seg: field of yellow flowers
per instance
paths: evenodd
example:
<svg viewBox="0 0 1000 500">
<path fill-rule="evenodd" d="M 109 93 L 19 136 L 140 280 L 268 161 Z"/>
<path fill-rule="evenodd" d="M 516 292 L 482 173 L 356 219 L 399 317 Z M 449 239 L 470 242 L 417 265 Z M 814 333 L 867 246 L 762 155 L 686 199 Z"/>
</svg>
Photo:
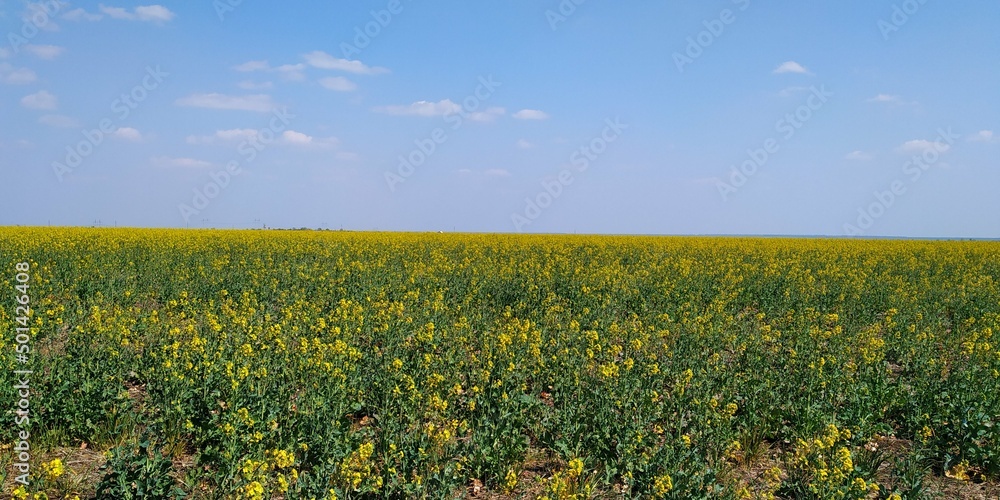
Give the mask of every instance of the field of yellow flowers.
<svg viewBox="0 0 1000 500">
<path fill-rule="evenodd" d="M 1 481 L 6 496 L 58 498 L 452 498 L 456 496 L 578 498 L 921 498 L 928 478 L 994 482 L 1000 467 L 1000 242 L 412 234 L 293 231 L 198 231 L 115 229 L 0 228 L 0 343 Z M 18 484 L 15 446 L 29 430 L 32 457 L 30 485 Z M 29 424 L 15 427 L 20 375 L 27 365 L 31 371 Z M 82 448 L 101 454 L 89 473 L 69 452 Z M 30 363 L 22 364 L 14 355 L 19 345 L 30 345 Z M 27 318 L 16 308 L 25 289 L 31 300 Z M 29 287 L 20 288 L 19 263 L 28 263 Z M 28 328 L 30 344 L 15 341 L 18 328 Z"/>
</svg>

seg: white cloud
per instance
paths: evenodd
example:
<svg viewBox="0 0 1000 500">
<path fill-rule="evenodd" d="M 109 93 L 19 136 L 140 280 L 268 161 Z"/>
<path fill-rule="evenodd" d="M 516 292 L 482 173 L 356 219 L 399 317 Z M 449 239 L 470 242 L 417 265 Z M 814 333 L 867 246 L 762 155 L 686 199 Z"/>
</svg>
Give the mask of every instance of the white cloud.
<svg viewBox="0 0 1000 500">
<path fill-rule="evenodd" d="M 227 141 L 244 140 L 249 139 L 257 135 L 258 131 L 253 129 L 229 129 L 227 130 L 218 130 L 213 135 L 205 136 L 188 136 L 185 141 L 190 144 L 211 144 L 220 141 Z"/>
<path fill-rule="evenodd" d="M 104 18 L 102 14 L 93 14 L 86 12 L 82 7 L 65 12 L 61 17 L 64 19 L 71 21 L 98 21 Z"/>
<path fill-rule="evenodd" d="M 183 157 L 177 158 L 163 156 L 151 158 L 151 161 L 158 166 L 188 168 L 198 168 L 209 167 L 213 164 L 207 161 Z"/>
<path fill-rule="evenodd" d="M 218 130 L 214 136 L 222 140 L 231 140 L 248 139 L 257 135 L 259 130 L 251 129 L 231 129 L 227 130 Z"/>
<path fill-rule="evenodd" d="M 419 116 L 428 117 L 443 116 L 461 111 L 461 106 L 453 102 L 449 99 L 445 99 L 437 102 L 421 101 L 415 102 L 409 105 L 400 105 L 382 106 L 374 108 L 375 112 L 397 116 Z"/>
<path fill-rule="evenodd" d="M 371 67 L 366 65 L 360 61 L 354 60 L 340 59 L 321 51 L 314 51 L 303 55 L 303 57 L 309 65 L 321 69 L 336 70 L 359 74 L 380 74 L 389 72 L 388 68 L 376 67 Z"/>
<path fill-rule="evenodd" d="M 305 79 L 305 75 L 303 71 L 306 65 L 301 63 L 297 64 L 287 64 L 272 69 L 272 71 L 279 73 L 284 79 L 291 81 L 301 81 Z"/>
<path fill-rule="evenodd" d="M 519 139 L 516 144 L 516 146 L 520 149 L 529 149 L 534 147 L 534 144 L 524 139 Z"/>
<path fill-rule="evenodd" d="M 319 80 L 319 84 L 323 87 L 329 90 L 345 92 L 357 89 L 357 85 L 344 77 L 327 77 Z"/>
<path fill-rule="evenodd" d="M 523 109 L 511 115 L 515 118 L 523 120 L 544 120 L 549 118 L 549 115 L 543 111 L 530 109 Z"/>
<path fill-rule="evenodd" d="M 303 133 L 292 130 L 287 130 L 282 133 L 281 138 L 283 142 L 295 145 L 307 145 L 313 142 L 313 137 Z"/>
<path fill-rule="evenodd" d="M 269 81 L 261 82 L 259 83 L 247 80 L 238 83 L 238 86 L 243 89 L 250 90 L 264 90 L 269 89 L 273 87 L 273 83 Z"/>
<path fill-rule="evenodd" d="M 131 13 L 127 9 L 118 7 L 111 7 L 100 4 L 99 10 L 103 13 L 114 19 L 136 21 L 145 21 L 157 23 L 162 23 L 171 21 L 176 15 L 165 7 L 158 5 L 136 6 Z"/>
<path fill-rule="evenodd" d="M 42 59 L 50 60 L 60 55 L 65 49 L 63 47 L 52 45 L 37 45 L 29 44 L 24 46 L 24 49 L 31 54 Z"/>
<path fill-rule="evenodd" d="M 285 79 L 291 81 L 300 81 L 305 79 L 305 75 L 303 71 L 306 67 L 304 63 L 292 64 L 287 64 L 272 68 L 266 60 L 257 60 L 255 61 L 249 61 L 233 67 L 234 70 L 241 72 L 254 72 L 258 71 L 279 73 Z"/>
<path fill-rule="evenodd" d="M 38 78 L 32 70 L 25 68 L 16 68 L 7 63 L 0 63 L 0 79 L 3 83 L 16 85 L 32 83 Z"/>
<path fill-rule="evenodd" d="M 968 138 L 968 141 L 973 142 L 977 142 L 990 143 L 1000 141 L 1000 138 L 995 137 L 993 130 L 981 130 Z"/>
<path fill-rule="evenodd" d="M 38 119 L 39 123 L 56 128 L 74 128 L 79 127 L 78 121 L 70 117 L 64 115 L 48 114 L 42 116 Z"/>
<path fill-rule="evenodd" d="M 30 109 L 49 110 L 53 110 L 57 108 L 57 100 L 56 96 L 44 90 L 24 96 L 20 101 L 20 104 L 24 107 Z"/>
<path fill-rule="evenodd" d="M 137 6 L 135 9 L 135 14 L 139 20 L 146 21 L 167 22 L 171 20 L 175 17 L 175 14 L 165 7 L 158 5 L 151 5 L 147 6 Z"/>
<path fill-rule="evenodd" d="M 488 169 L 484 171 L 484 175 L 491 177 L 507 177 L 511 175 L 509 171 L 505 169 Z"/>
<path fill-rule="evenodd" d="M 791 73 L 800 74 L 811 74 L 805 67 L 798 63 L 794 61 L 786 61 L 778 66 L 773 72 L 775 74 Z"/>
<path fill-rule="evenodd" d="M 904 143 L 898 149 L 899 152 L 905 154 L 920 154 L 929 151 L 934 150 L 940 153 L 944 153 L 950 150 L 951 146 L 945 143 L 925 140 L 912 140 Z"/>
<path fill-rule="evenodd" d="M 499 107 L 492 107 L 480 112 L 474 112 L 469 114 L 468 116 L 470 120 L 480 122 L 492 122 L 497 116 L 503 116 L 506 112 L 505 108 Z"/>
<path fill-rule="evenodd" d="M 897 95 L 879 94 L 867 100 L 869 102 L 894 103 L 901 103 L 902 101 L 901 97 Z"/>
<path fill-rule="evenodd" d="M 196 94 L 175 100 L 175 104 L 182 106 L 215 109 L 240 110 L 262 112 L 270 111 L 274 106 L 269 95 L 263 94 L 240 96 L 232 96 L 215 93 L 207 94 Z"/>
<path fill-rule="evenodd" d="M 242 72 L 265 71 L 270 69 L 270 66 L 266 60 L 260 60 L 258 61 L 249 61 L 239 65 L 233 67 L 233 69 L 237 71 Z"/>
<path fill-rule="evenodd" d="M 283 132 L 280 138 L 280 142 L 287 145 L 294 146 L 332 147 L 337 147 L 340 141 L 335 137 L 319 138 L 315 138 L 304 133 L 292 130 L 288 130 Z"/>
<path fill-rule="evenodd" d="M 115 19 L 120 19 L 129 20 L 133 18 L 133 14 L 129 13 L 126 9 L 117 7 L 107 7 L 102 4 L 99 6 L 99 10 L 104 13 Z"/>
<path fill-rule="evenodd" d="M 121 127 L 111 134 L 112 136 L 116 138 L 125 140 L 135 142 L 141 141 L 143 138 L 141 133 L 137 129 L 129 127 Z"/>
<path fill-rule="evenodd" d="M 186 138 L 186 142 L 190 144 L 212 144 L 220 142 L 233 142 L 250 140 L 258 135 L 259 131 L 254 129 L 230 129 L 226 130 L 217 130 L 214 134 L 206 136 L 199 136 L 191 135 Z M 277 139 L 276 143 L 291 146 L 334 147 L 339 146 L 339 140 L 335 137 L 317 138 L 295 130 L 285 130 Z"/>
<path fill-rule="evenodd" d="M 846 155 L 845 159 L 853 161 L 868 161 L 873 159 L 873 155 L 859 150 L 856 150 Z"/>
</svg>

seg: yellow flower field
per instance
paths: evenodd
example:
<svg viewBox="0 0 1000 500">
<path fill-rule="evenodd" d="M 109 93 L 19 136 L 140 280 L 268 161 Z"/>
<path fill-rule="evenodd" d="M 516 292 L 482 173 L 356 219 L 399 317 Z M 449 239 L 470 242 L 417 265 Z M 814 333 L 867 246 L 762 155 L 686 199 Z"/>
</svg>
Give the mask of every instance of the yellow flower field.
<svg viewBox="0 0 1000 500">
<path fill-rule="evenodd" d="M 3 494 L 62 497 L 145 498 L 447 498 L 478 495 L 571 498 L 614 495 L 639 498 L 918 498 L 926 477 L 963 476 L 966 481 L 996 481 L 1000 466 L 1000 243 L 794 239 L 416 234 L 294 231 L 206 231 L 111 229 L 0 228 L 0 318 L 2 438 Z M 42 457 L 84 445 L 103 454 L 102 468 L 90 478 L 68 461 Z M 15 491 L 18 431 L 30 430 L 32 483 Z M 30 424 L 15 427 L 18 374 L 31 369 Z M 19 324 L 17 263 L 28 262 L 30 309 L 26 327 Z M 30 345 L 30 362 L 23 363 L 14 355 L 19 345 Z M 16 342 L 16 328 L 29 328 L 30 344 Z"/>
</svg>

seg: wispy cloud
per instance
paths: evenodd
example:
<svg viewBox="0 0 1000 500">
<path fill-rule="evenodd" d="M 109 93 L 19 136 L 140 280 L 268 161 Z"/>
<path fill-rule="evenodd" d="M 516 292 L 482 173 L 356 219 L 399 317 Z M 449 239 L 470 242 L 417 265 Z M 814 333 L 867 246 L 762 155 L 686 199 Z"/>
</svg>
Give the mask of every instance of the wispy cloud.
<svg viewBox="0 0 1000 500">
<path fill-rule="evenodd" d="M 100 14 L 94 14 L 88 13 L 84 8 L 75 8 L 77 9 L 70 10 L 64 13 L 61 17 L 66 20 L 79 22 L 80 21 L 88 21 L 92 22 L 101 20 L 104 16 Z"/>
<path fill-rule="evenodd" d="M 228 129 L 226 130 L 217 130 L 213 135 L 201 136 L 190 135 L 185 139 L 188 144 L 209 144 L 244 141 L 258 137 L 259 131 L 254 129 Z M 290 146 L 330 148 L 339 146 L 340 142 L 336 137 L 317 138 L 302 132 L 291 130 L 285 130 L 277 139 L 275 143 Z"/>
<path fill-rule="evenodd" d="M 520 149 L 529 149 L 534 147 L 535 145 L 529 141 L 525 139 L 519 139 L 516 144 L 516 147 Z"/>
<path fill-rule="evenodd" d="M 121 127 L 112 133 L 111 136 L 118 139 L 125 140 L 133 142 L 137 142 L 142 141 L 143 137 L 141 133 L 137 129 L 130 127 Z"/>
<path fill-rule="evenodd" d="M 286 80 L 295 81 L 301 81 L 305 79 L 305 75 L 303 70 L 307 67 L 304 63 L 293 64 L 289 64 L 273 67 L 265 60 L 256 60 L 254 61 L 249 61 L 233 67 L 234 70 L 241 72 L 267 72 L 276 73 Z"/>
<path fill-rule="evenodd" d="M 25 96 L 20 100 L 20 104 L 24 107 L 29 109 L 48 110 L 53 110 L 57 108 L 58 101 L 56 96 L 45 90 L 41 90 L 41 91 L 31 94 Z"/>
<path fill-rule="evenodd" d="M 256 60 L 254 61 L 249 61 L 233 67 L 234 70 L 241 72 L 266 71 L 270 69 L 269 63 L 265 60 Z"/>
<path fill-rule="evenodd" d="M 872 154 L 858 150 L 856 150 L 846 155 L 845 158 L 846 160 L 857 161 L 871 161 L 874 157 Z"/>
<path fill-rule="evenodd" d="M 307 65 L 301 63 L 297 64 L 287 64 L 276 67 L 270 70 L 277 73 L 283 78 L 290 81 L 301 81 L 305 80 L 305 75 L 304 70 Z"/>
<path fill-rule="evenodd" d="M 468 118 L 473 121 L 482 122 L 493 122 L 498 116 L 503 116 L 506 112 L 505 108 L 501 107 L 490 107 L 483 111 L 473 112 L 468 114 Z"/>
<path fill-rule="evenodd" d="M 191 135 L 186 138 L 186 142 L 190 144 L 211 144 L 220 141 L 225 141 L 244 140 L 256 136 L 258 130 L 252 129 L 229 129 L 225 130 L 217 130 L 214 134 L 206 136 L 197 136 Z"/>
<path fill-rule="evenodd" d="M 241 96 L 233 96 L 216 93 L 210 93 L 206 94 L 195 94 L 175 100 L 175 104 L 180 106 L 230 110 L 240 110 L 260 112 L 266 112 L 271 110 L 274 106 L 270 96 L 265 94 L 260 94 Z"/>
<path fill-rule="evenodd" d="M 26 52 L 42 59 L 50 60 L 55 58 L 64 52 L 65 48 L 63 47 L 52 45 L 37 45 L 29 44 L 22 47 Z"/>
<path fill-rule="evenodd" d="M 280 138 L 280 142 L 285 145 L 305 147 L 332 148 L 339 146 L 340 142 L 336 137 L 317 138 L 301 132 L 292 130 L 288 130 L 283 132 Z"/>
<path fill-rule="evenodd" d="M 359 74 L 371 75 L 388 73 L 389 69 L 381 67 L 371 67 L 366 65 L 360 61 L 343 59 L 337 58 L 322 51 L 313 51 L 302 56 L 309 65 L 320 69 L 335 70 Z"/>
<path fill-rule="evenodd" d="M 793 61 L 786 61 L 778 66 L 773 72 L 775 74 L 782 74 L 786 73 L 801 74 L 811 75 L 812 73 L 807 69 L 803 66 L 797 62 Z"/>
<path fill-rule="evenodd" d="M 879 94 L 874 97 L 867 99 L 868 102 L 894 103 L 901 103 L 902 101 L 901 97 L 897 95 L 883 94 Z"/>
<path fill-rule="evenodd" d="M 982 130 L 970 136 L 967 140 L 970 142 L 974 142 L 989 143 L 1000 142 L 1000 138 L 997 138 L 992 130 Z"/>
<path fill-rule="evenodd" d="M 906 101 L 900 95 L 886 94 L 879 94 L 866 100 L 870 103 L 879 103 L 888 105 L 903 106 L 919 106 L 919 103 L 915 101 Z"/>
<path fill-rule="evenodd" d="M 125 8 L 115 7 L 111 7 L 100 4 L 99 10 L 103 13 L 114 19 L 136 21 L 153 22 L 159 24 L 171 21 L 175 17 L 174 13 L 165 7 L 159 5 L 137 6 L 131 11 Z"/>
<path fill-rule="evenodd" d="M 202 168 L 212 166 L 212 163 L 207 161 L 184 157 L 176 158 L 174 157 L 161 156 L 151 158 L 151 162 L 155 165 L 163 167 L 194 168 Z"/>
<path fill-rule="evenodd" d="M 56 128 L 74 128 L 79 127 L 79 122 L 72 118 L 64 115 L 52 114 L 49 114 L 39 117 L 38 121 L 44 125 Z"/>
<path fill-rule="evenodd" d="M 36 81 L 37 75 L 31 70 L 27 68 L 16 68 L 7 63 L 0 63 L 0 81 L 7 84 L 18 85 L 28 84 Z"/>
<path fill-rule="evenodd" d="M 247 90 L 265 90 L 273 88 L 273 83 L 269 81 L 260 82 L 256 82 L 248 80 L 240 82 L 237 84 L 239 88 Z"/>
<path fill-rule="evenodd" d="M 443 116 L 461 111 L 461 106 L 453 102 L 449 99 L 445 99 L 437 102 L 418 101 L 408 105 L 397 105 L 381 106 L 373 108 L 374 112 L 397 116 L 419 116 L 428 117 Z"/>
<path fill-rule="evenodd" d="M 357 89 L 357 85 L 346 78 L 342 77 L 327 77 L 319 80 L 319 84 L 323 87 L 329 90 L 345 92 L 352 91 Z"/>
<path fill-rule="evenodd" d="M 919 154 L 933 150 L 939 153 L 944 153 L 950 150 L 951 146 L 945 143 L 919 139 L 907 141 L 897 148 L 897 152 L 904 154 Z"/>
<path fill-rule="evenodd" d="M 544 120 L 550 117 L 547 113 L 539 110 L 529 109 L 523 109 L 511 115 L 515 118 L 523 120 Z"/>
</svg>

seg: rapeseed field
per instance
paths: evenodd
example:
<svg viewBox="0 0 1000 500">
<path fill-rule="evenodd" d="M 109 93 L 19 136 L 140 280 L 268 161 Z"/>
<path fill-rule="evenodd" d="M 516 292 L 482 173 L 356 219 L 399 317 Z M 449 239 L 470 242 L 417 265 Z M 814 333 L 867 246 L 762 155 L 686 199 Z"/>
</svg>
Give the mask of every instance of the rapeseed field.
<svg viewBox="0 0 1000 500">
<path fill-rule="evenodd" d="M 1000 243 L 735 238 L 482 235 L 275 231 L 0 228 L 0 325 L 3 494 L 18 498 L 495 498 L 922 498 L 930 478 L 996 482 L 1000 469 Z M 17 414 L 23 370 L 31 372 L 28 421 L 14 426 Z M 30 485 L 19 483 L 17 446 L 30 442 Z M 29 346 L 29 359 L 15 356 Z"/>
</svg>

